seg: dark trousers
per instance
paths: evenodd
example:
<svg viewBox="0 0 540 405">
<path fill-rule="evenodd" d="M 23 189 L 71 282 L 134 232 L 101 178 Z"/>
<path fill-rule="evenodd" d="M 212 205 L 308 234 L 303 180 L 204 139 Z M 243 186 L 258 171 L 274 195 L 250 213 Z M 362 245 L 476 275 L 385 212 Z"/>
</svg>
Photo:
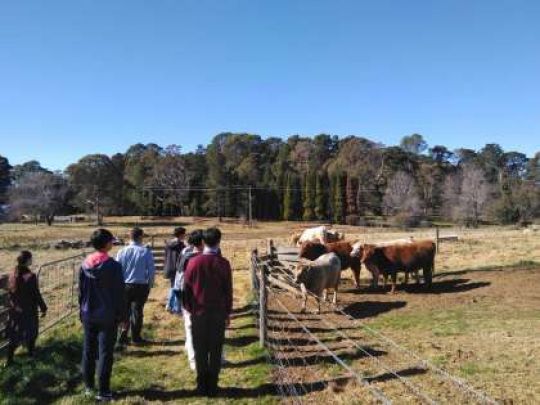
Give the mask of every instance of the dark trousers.
<svg viewBox="0 0 540 405">
<path fill-rule="evenodd" d="M 192 336 L 194 349 L 197 374 L 197 388 L 200 393 L 205 394 L 215 394 L 217 391 L 225 333 L 225 322 L 226 318 L 223 313 L 215 312 L 210 312 L 200 315 L 192 315 Z"/>
<path fill-rule="evenodd" d="M 143 324 L 143 317 L 144 306 L 148 298 L 149 292 L 150 290 L 148 284 L 125 284 L 125 298 L 127 309 L 127 321 L 122 331 L 120 339 L 120 343 L 127 343 L 127 339 L 130 327 L 131 331 L 132 340 L 136 342 L 141 340 L 141 332 Z"/>
<path fill-rule="evenodd" d="M 117 328 L 115 324 L 104 324 L 93 322 L 83 322 L 84 332 L 82 364 L 83 379 L 87 388 L 94 388 L 95 384 L 96 361 L 97 359 L 98 388 L 100 393 L 108 393 L 110 390 L 110 380 L 113 363 L 113 353 L 117 332 Z"/>
</svg>

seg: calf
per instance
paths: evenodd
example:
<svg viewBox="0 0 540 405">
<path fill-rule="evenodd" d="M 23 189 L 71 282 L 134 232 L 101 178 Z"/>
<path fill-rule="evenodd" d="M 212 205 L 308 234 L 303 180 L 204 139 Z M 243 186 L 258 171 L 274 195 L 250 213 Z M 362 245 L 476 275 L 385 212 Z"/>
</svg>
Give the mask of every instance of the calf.
<svg viewBox="0 0 540 405">
<path fill-rule="evenodd" d="M 341 269 L 343 270 L 348 268 L 352 269 L 357 289 L 360 285 L 360 274 L 361 266 L 360 257 L 351 257 L 352 245 L 348 242 L 342 241 L 340 242 L 336 242 L 323 244 L 315 242 L 306 242 L 301 245 L 300 254 L 300 258 L 305 258 L 309 260 L 314 260 L 326 253 L 334 253 L 339 257 L 341 264 Z"/>
<path fill-rule="evenodd" d="M 300 285 L 303 295 L 302 312 L 306 312 L 306 308 L 308 291 L 315 295 L 318 299 L 318 309 L 317 313 L 320 313 L 320 304 L 321 296 L 324 294 L 323 298 L 326 303 L 328 289 L 334 289 L 333 305 L 337 305 L 337 295 L 340 277 L 341 265 L 339 257 L 334 253 L 327 253 L 312 261 L 301 261 L 297 266 L 296 283 Z"/>
<path fill-rule="evenodd" d="M 404 271 L 406 275 L 406 283 L 408 280 L 408 273 L 415 272 L 421 269 L 423 272 L 424 281 L 427 286 L 431 286 L 436 248 L 434 241 L 420 241 L 387 246 L 363 245 L 361 261 L 370 271 L 382 274 L 385 278 L 386 285 L 386 279 L 390 274 L 392 282 L 391 294 L 395 292 L 397 275 L 397 271 Z"/>
</svg>

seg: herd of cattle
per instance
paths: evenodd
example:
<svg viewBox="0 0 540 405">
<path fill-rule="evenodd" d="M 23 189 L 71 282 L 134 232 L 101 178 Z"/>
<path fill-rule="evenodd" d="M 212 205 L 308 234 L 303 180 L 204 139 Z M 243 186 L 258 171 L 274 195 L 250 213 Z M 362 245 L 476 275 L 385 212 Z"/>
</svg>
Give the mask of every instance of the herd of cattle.
<svg viewBox="0 0 540 405">
<path fill-rule="evenodd" d="M 353 273 L 356 287 L 360 287 L 360 272 L 362 263 L 372 276 L 372 287 L 377 288 L 380 276 L 383 276 L 385 287 L 389 276 L 391 280 L 391 293 L 395 292 L 398 272 L 404 272 L 405 276 L 404 283 L 406 284 L 411 273 L 415 276 L 417 284 L 421 282 L 419 273 L 421 269 L 424 283 L 427 288 L 431 287 L 436 247 L 434 242 L 430 240 L 403 239 L 375 244 L 367 244 L 360 242 L 351 243 L 343 240 L 343 235 L 327 231 L 324 227 L 307 229 L 300 237 L 294 236 L 297 244 L 300 248 L 300 259 L 296 269 L 296 283 L 300 285 L 303 295 L 302 310 L 305 312 L 308 292 L 326 301 L 328 289 L 334 291 L 333 304 L 337 305 L 337 293 L 339 285 L 341 271 L 350 268 Z M 320 313 L 320 300 L 318 300 L 319 306 Z"/>
</svg>

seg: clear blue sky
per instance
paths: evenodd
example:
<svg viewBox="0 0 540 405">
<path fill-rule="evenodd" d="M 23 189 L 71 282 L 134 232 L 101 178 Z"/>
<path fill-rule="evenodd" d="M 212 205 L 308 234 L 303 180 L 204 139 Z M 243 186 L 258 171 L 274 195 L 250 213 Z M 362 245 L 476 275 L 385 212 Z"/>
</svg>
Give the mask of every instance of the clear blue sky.
<svg viewBox="0 0 540 405">
<path fill-rule="evenodd" d="M 531 155 L 540 149 L 540 1 L 498 0 L 421 1 L 259 0 L 76 0 L 3 0 L 0 4 L 0 153 L 15 163 L 37 158 L 47 167 L 59 169 L 88 153 L 125 151 L 129 145 L 138 142 L 175 143 L 190 151 L 199 143 L 205 144 L 220 131 L 245 131 L 267 136 L 312 135 L 323 132 L 342 136 L 354 134 L 395 145 L 403 135 L 417 132 L 423 134 L 429 143 L 478 148 L 488 142 L 498 142 L 506 149 L 517 149 Z"/>
</svg>

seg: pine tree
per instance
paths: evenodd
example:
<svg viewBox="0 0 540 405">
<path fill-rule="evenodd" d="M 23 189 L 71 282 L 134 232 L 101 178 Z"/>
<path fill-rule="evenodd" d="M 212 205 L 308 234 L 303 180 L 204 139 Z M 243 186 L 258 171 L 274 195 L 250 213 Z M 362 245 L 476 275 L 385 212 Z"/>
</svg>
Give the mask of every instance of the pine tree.
<svg viewBox="0 0 540 405">
<path fill-rule="evenodd" d="M 326 201 L 327 203 L 327 192 L 326 188 L 324 184 L 323 174 L 317 173 L 316 177 L 315 196 L 315 215 L 318 220 L 323 220 L 327 218 Z"/>
<path fill-rule="evenodd" d="M 343 178 L 340 172 L 335 175 L 334 184 L 335 182 L 334 191 L 334 221 L 337 223 L 344 223 L 344 210 L 345 206 L 344 201 L 343 184 Z"/>
<path fill-rule="evenodd" d="M 314 176 L 312 173 L 308 173 L 305 177 L 304 191 L 303 200 L 303 220 L 308 221 L 312 221 L 315 217 L 314 209 L 315 201 L 314 189 L 313 185 L 314 181 Z"/>
<path fill-rule="evenodd" d="M 283 220 L 292 220 L 294 214 L 293 199 L 292 180 L 292 176 L 289 172 L 286 176 L 285 188 L 284 192 L 283 209 Z"/>
</svg>

